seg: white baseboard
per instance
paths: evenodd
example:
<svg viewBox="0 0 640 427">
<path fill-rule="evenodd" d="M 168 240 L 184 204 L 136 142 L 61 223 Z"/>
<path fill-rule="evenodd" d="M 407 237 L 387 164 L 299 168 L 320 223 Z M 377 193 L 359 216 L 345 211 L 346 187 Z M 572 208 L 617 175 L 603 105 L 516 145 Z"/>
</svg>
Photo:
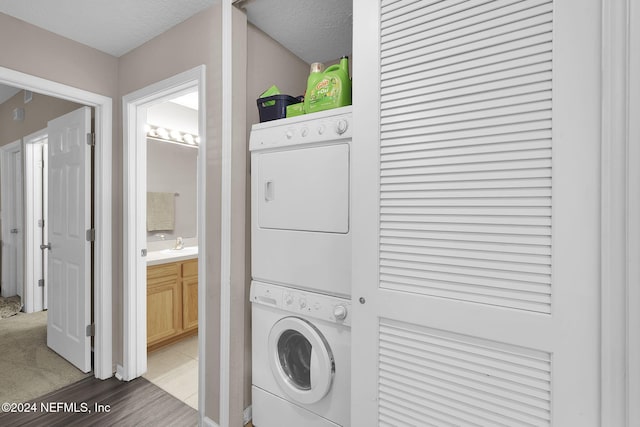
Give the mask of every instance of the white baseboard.
<svg viewBox="0 0 640 427">
<path fill-rule="evenodd" d="M 219 427 L 219 425 L 208 417 L 204 416 L 202 420 L 202 427 Z"/>
<path fill-rule="evenodd" d="M 248 422 L 252 420 L 252 405 L 249 405 L 248 407 L 244 409 L 243 414 L 243 426 L 247 424 Z"/>
<path fill-rule="evenodd" d="M 119 381 L 123 381 L 123 376 L 124 370 L 123 366 L 117 364 L 115 372 L 115 376 Z"/>
</svg>

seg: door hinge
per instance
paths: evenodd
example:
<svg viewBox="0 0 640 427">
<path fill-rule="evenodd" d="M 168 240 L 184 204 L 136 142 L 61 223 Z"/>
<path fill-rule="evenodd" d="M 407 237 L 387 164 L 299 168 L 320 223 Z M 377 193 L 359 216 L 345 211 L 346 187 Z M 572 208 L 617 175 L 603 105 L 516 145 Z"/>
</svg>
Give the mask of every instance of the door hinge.
<svg viewBox="0 0 640 427">
<path fill-rule="evenodd" d="M 44 287 L 44 283 L 45 283 L 44 279 L 39 279 L 38 282 L 38 286 L 40 287 Z"/>
<path fill-rule="evenodd" d="M 86 330 L 86 336 L 88 337 L 95 336 L 95 324 L 92 323 L 92 324 L 87 325 Z"/>
<path fill-rule="evenodd" d="M 95 134 L 93 133 L 87 133 L 87 144 L 90 146 L 95 146 Z"/>
<path fill-rule="evenodd" d="M 44 226 L 44 221 L 45 220 L 42 219 L 38 220 L 37 225 L 39 228 L 43 228 Z"/>
<path fill-rule="evenodd" d="M 93 227 L 92 229 L 88 229 L 86 232 L 86 240 L 89 242 L 94 242 L 95 240 L 95 230 Z"/>
</svg>

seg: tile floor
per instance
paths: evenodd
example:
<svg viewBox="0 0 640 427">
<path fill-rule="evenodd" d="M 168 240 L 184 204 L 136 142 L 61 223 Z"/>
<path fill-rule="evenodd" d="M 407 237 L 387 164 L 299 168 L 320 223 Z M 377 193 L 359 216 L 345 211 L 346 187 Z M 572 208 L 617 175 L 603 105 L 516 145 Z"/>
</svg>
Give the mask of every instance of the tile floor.
<svg viewBox="0 0 640 427">
<path fill-rule="evenodd" d="M 150 353 L 147 357 L 147 372 L 143 377 L 195 409 L 198 409 L 198 339 L 196 335 Z"/>
</svg>

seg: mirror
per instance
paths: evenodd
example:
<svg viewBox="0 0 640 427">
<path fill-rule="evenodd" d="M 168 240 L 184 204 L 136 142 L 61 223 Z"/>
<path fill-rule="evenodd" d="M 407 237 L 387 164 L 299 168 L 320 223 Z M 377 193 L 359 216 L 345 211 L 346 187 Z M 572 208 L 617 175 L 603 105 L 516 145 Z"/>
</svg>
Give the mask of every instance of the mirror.
<svg viewBox="0 0 640 427">
<path fill-rule="evenodd" d="M 182 102 L 183 98 L 194 97 L 197 105 L 197 92 L 150 107 L 147 112 L 147 122 L 150 130 L 147 134 L 147 241 L 174 240 L 178 237 L 189 238 L 197 238 L 197 167 L 198 147 L 196 140 L 198 125 L 197 120 L 198 116 L 197 107 L 193 108 L 187 101 Z"/>
</svg>

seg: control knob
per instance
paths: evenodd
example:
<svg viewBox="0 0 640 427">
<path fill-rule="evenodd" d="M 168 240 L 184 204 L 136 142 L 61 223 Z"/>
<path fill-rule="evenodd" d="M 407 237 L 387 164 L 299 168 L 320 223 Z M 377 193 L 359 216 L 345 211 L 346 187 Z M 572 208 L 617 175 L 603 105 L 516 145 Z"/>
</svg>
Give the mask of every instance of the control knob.
<svg viewBox="0 0 640 427">
<path fill-rule="evenodd" d="M 307 305 L 306 299 L 302 298 L 300 298 L 299 301 L 299 307 L 300 309 L 304 309 Z"/>
<path fill-rule="evenodd" d="M 341 119 L 337 121 L 336 126 L 336 132 L 340 135 L 341 135 L 346 132 L 348 128 L 348 124 L 347 120 L 343 119 Z"/>
<path fill-rule="evenodd" d="M 284 298 L 285 304 L 287 305 L 291 305 L 293 302 L 293 296 L 290 294 L 286 294 Z"/>
<path fill-rule="evenodd" d="M 347 308 L 343 305 L 335 305 L 333 309 L 333 314 L 336 320 L 344 320 L 347 316 Z"/>
</svg>

